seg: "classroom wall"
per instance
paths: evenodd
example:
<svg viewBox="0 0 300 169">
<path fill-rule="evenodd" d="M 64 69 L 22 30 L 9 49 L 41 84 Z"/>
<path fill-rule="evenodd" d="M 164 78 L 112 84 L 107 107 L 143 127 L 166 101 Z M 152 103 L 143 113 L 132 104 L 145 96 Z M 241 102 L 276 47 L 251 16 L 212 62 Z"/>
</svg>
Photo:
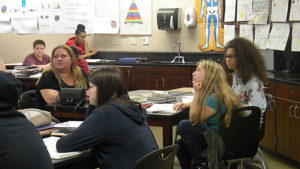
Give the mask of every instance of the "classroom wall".
<svg viewBox="0 0 300 169">
<path fill-rule="evenodd" d="M 188 0 L 184 1 L 180 0 L 152 0 L 152 35 L 122 35 L 118 34 L 114 35 L 103 34 L 89 35 L 87 39 L 90 49 L 94 48 L 100 51 L 130 51 L 137 52 L 135 51 L 144 52 L 169 52 L 178 51 L 177 45 L 173 51 L 173 43 L 179 40 L 181 41 L 181 52 L 200 52 L 198 45 L 200 42 L 200 26 L 198 25 L 193 28 L 186 28 L 183 24 L 183 19 L 184 11 L 187 7 L 194 6 L 196 0 Z M 33 51 L 32 44 L 35 39 L 43 39 L 46 43 L 46 53 L 50 55 L 52 50 L 56 45 L 65 43 L 64 42 L 74 34 L 62 35 L 53 35 L 31 34 L 27 35 L 5 34 L 0 34 L 0 55 L 6 63 L 22 62 L 25 56 Z M 181 30 L 168 31 L 162 30 L 158 30 L 156 20 L 156 14 L 159 8 L 177 8 L 177 7 L 182 9 L 182 19 Z M 149 45 L 142 45 L 142 37 L 149 37 Z M 130 42 L 136 38 L 137 45 L 130 44 Z M 269 56 L 265 58 L 268 60 L 274 58 Z"/>
</svg>

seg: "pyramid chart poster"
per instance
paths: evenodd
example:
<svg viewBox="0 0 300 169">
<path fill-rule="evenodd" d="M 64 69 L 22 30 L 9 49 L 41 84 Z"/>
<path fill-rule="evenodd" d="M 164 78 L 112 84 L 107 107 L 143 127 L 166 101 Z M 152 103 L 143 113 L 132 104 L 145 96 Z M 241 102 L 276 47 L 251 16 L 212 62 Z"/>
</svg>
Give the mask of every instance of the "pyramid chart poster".
<svg viewBox="0 0 300 169">
<path fill-rule="evenodd" d="M 120 34 L 143 35 L 150 35 L 151 33 L 151 12 L 152 0 L 123 0 L 121 1 L 120 2 Z"/>
</svg>

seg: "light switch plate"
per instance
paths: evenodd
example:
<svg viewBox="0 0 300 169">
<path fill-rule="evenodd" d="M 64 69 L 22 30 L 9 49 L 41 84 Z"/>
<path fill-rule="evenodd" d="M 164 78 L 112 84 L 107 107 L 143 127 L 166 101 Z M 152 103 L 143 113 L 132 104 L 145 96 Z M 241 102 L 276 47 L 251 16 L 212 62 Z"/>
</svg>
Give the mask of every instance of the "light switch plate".
<svg viewBox="0 0 300 169">
<path fill-rule="evenodd" d="M 130 44 L 132 45 L 136 45 L 137 43 L 137 38 L 135 37 L 131 37 L 130 40 Z"/>
<path fill-rule="evenodd" d="M 112 38 L 112 45 L 117 45 L 118 43 L 118 39 L 116 38 Z"/>
<path fill-rule="evenodd" d="M 142 37 L 142 44 L 144 45 L 148 45 L 149 43 L 149 37 Z"/>
</svg>

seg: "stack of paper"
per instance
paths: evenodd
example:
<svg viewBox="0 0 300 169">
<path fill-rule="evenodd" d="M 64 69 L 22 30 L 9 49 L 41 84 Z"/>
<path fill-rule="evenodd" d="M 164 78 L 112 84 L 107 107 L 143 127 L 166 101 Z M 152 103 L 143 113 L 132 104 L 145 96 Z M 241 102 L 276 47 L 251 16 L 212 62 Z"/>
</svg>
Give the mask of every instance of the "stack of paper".
<svg viewBox="0 0 300 169">
<path fill-rule="evenodd" d="M 58 153 L 56 147 L 56 143 L 60 137 L 47 137 L 49 138 L 44 138 L 43 140 L 45 144 L 50 155 L 51 159 L 60 159 L 68 157 L 74 156 L 85 153 L 91 151 L 89 150 L 74 152 L 62 153 Z"/>
<path fill-rule="evenodd" d="M 148 107 L 147 112 L 150 113 L 168 113 L 173 114 L 179 112 L 175 110 L 173 110 L 173 105 L 175 104 L 154 104 L 149 108 Z"/>
</svg>

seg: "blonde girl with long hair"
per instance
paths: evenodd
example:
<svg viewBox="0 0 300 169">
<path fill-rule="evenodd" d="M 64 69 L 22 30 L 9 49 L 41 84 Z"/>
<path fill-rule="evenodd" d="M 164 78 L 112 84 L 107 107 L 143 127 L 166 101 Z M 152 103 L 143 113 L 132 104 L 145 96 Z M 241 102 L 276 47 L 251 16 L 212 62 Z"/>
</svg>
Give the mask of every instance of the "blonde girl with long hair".
<svg viewBox="0 0 300 169">
<path fill-rule="evenodd" d="M 218 121 L 221 116 L 224 116 L 224 122 L 227 127 L 230 125 L 232 109 L 243 106 L 242 105 L 238 98 L 234 93 L 228 83 L 225 72 L 221 65 L 211 60 L 202 60 L 197 63 L 197 67 L 193 74 L 193 88 L 195 92 L 192 102 L 188 103 L 177 103 L 174 105 L 174 109 L 180 109 L 190 107 L 189 116 L 189 120 L 184 120 L 180 121 L 177 127 L 177 132 L 182 138 L 176 142 L 180 145 L 177 155 L 182 169 L 190 169 L 191 165 L 192 159 L 198 159 L 202 156 L 200 154 L 208 147 L 203 134 L 207 129 L 212 129 L 218 132 L 219 130 Z"/>
<path fill-rule="evenodd" d="M 87 75 L 77 66 L 76 62 L 76 58 L 74 53 L 70 47 L 65 45 L 59 45 L 53 49 L 51 58 L 50 67 L 46 68 L 37 83 L 37 98 L 38 106 L 41 108 L 46 104 L 52 105 L 59 100 L 58 99 L 59 92 L 61 88 L 81 88 L 88 89 L 88 84 Z"/>
</svg>

